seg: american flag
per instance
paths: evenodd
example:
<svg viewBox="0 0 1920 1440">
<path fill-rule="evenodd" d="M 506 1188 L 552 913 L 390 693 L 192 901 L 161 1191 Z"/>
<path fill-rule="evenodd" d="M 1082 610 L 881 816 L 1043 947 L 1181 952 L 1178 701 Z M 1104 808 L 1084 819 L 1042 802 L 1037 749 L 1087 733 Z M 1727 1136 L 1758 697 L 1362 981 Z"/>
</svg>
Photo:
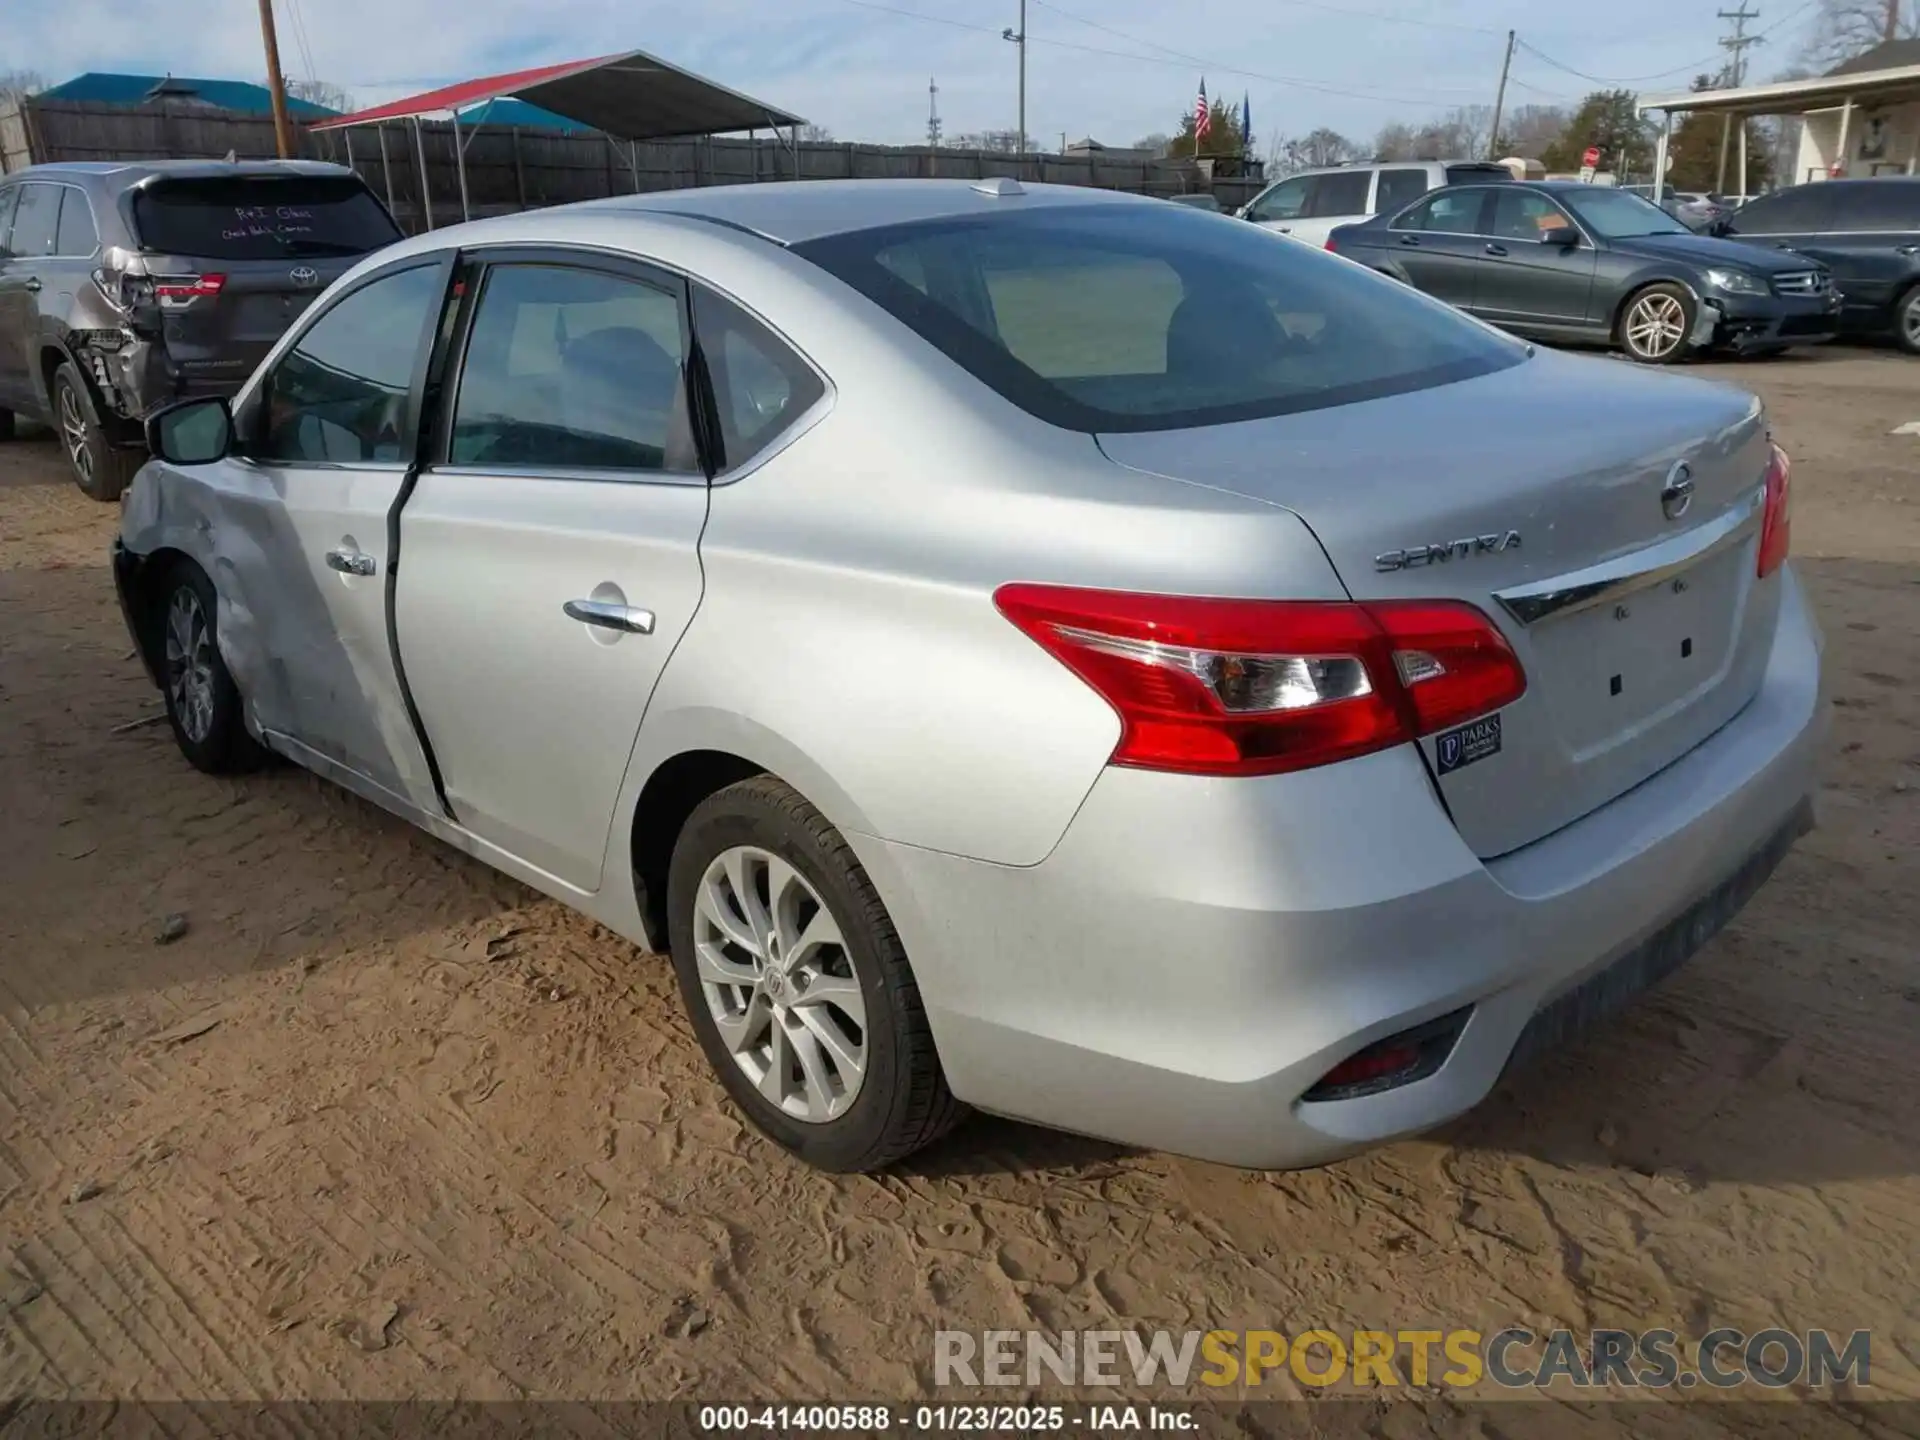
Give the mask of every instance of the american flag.
<svg viewBox="0 0 1920 1440">
<path fill-rule="evenodd" d="M 1195 110 L 1194 134 L 1196 146 L 1210 134 L 1211 128 L 1210 111 L 1203 78 L 1199 87 Z"/>
</svg>

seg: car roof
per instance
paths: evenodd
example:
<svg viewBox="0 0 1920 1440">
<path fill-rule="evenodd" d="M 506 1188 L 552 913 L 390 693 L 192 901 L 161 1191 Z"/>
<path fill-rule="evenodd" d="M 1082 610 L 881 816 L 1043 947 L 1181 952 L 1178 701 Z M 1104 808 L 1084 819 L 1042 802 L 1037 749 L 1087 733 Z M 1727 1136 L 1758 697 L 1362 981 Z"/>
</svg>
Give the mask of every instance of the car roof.
<svg viewBox="0 0 1920 1440">
<path fill-rule="evenodd" d="M 1011 214 L 1041 208 L 1134 205 L 1161 206 L 1153 197 L 1074 186 L 1029 184 L 1005 193 L 991 193 L 999 181 L 901 179 L 751 183 L 613 197 L 545 211 L 550 217 L 564 211 L 623 212 L 699 218 L 746 230 L 783 244 L 795 244 L 830 235 L 920 221 Z"/>
<path fill-rule="evenodd" d="M 318 161 L 296 160 L 247 160 L 231 161 L 196 159 L 194 160 L 56 161 L 30 166 L 5 178 L 23 178 L 83 180 L 132 186 L 153 178 L 204 178 L 297 175 L 347 176 L 355 173 L 344 166 Z"/>
</svg>

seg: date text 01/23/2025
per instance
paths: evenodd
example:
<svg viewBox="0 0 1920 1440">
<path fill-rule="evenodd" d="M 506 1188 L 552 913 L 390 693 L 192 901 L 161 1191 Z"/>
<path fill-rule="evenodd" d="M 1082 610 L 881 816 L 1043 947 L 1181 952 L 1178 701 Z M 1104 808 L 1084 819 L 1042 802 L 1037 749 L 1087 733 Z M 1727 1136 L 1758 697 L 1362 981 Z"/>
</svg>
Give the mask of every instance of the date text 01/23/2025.
<svg viewBox="0 0 1920 1440">
<path fill-rule="evenodd" d="M 800 1432 L 870 1434 L 892 1430 L 932 1433 L 999 1433 L 1022 1434 L 1075 1431 L 1102 1433 L 1144 1432 L 1189 1433 L 1198 1430 L 1199 1414 L 1185 1407 L 1108 1404 L 1082 1406 L 957 1404 L 927 1405 L 815 1405 L 703 1405 L 697 1412 L 698 1429 L 706 1433 Z"/>
</svg>

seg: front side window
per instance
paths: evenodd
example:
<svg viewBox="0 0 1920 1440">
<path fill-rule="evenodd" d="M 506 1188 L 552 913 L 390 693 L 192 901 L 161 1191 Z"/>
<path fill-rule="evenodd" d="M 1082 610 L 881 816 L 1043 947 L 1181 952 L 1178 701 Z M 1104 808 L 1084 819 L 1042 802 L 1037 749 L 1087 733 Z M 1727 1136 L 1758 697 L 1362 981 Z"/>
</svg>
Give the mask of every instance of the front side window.
<svg viewBox="0 0 1920 1440">
<path fill-rule="evenodd" d="M 257 460 L 290 465 L 404 462 L 413 430 L 411 383 L 422 345 L 440 313 L 446 278 L 440 266 L 429 264 L 386 275 L 360 288 L 329 308 L 281 359 L 262 384 L 259 440 L 252 453 Z"/>
<path fill-rule="evenodd" d="M 1920 231 L 1920 184 L 1904 184 L 1891 180 L 1869 181 L 1835 188 L 1840 191 L 1834 225 L 1837 230 L 1859 232 Z"/>
<path fill-rule="evenodd" d="M 1368 213 L 1367 202 L 1372 176 L 1369 171 L 1349 171 L 1320 175 L 1316 184 L 1308 214 L 1314 218 L 1360 216 Z"/>
<path fill-rule="evenodd" d="M 1257 222 L 1264 222 L 1299 219 L 1305 215 L 1315 177 L 1299 176 L 1282 182 L 1271 189 L 1250 208 L 1248 218 Z"/>
<path fill-rule="evenodd" d="M 11 250 L 16 257 L 27 258 L 46 256 L 53 253 L 57 236 L 59 209 L 63 187 L 42 183 L 27 183 L 22 186 L 13 224 Z"/>
<path fill-rule="evenodd" d="M 1561 206 L 1550 196 L 1537 192 L 1516 189 L 1497 193 L 1491 234 L 1498 238 L 1534 242 L 1540 242 L 1547 231 L 1570 226 L 1572 221 Z"/>
<path fill-rule="evenodd" d="M 84 193 L 78 189 L 69 187 L 64 190 L 59 218 L 55 253 L 64 257 L 84 257 L 92 255 L 99 243 L 90 205 Z"/>
<path fill-rule="evenodd" d="M 1478 233 L 1483 203 L 1487 192 L 1479 189 L 1437 191 L 1423 204 L 1417 206 L 1394 222 L 1394 228 L 1422 232 L 1469 235 Z"/>
<path fill-rule="evenodd" d="M 1420 198 L 1428 189 L 1428 174 L 1422 169 L 1390 169 L 1380 172 L 1375 211 L 1384 214 L 1393 214 Z"/>
<path fill-rule="evenodd" d="M 824 237 L 793 248 L 888 310 L 927 341 L 1015 404 L 1051 423 L 1087 432 L 1168 429 L 1301 411 L 1431 387 L 1525 362 L 1525 349 L 1429 299 L 1306 246 L 1274 243 L 1271 237 L 1174 206 L 1092 204 L 1039 208 L 983 218 L 944 219 Z M 909 256 L 928 285 L 924 291 L 901 280 Z"/>
<path fill-rule="evenodd" d="M 686 404 L 681 360 L 686 350 L 680 298 L 676 292 L 613 273 L 555 264 L 511 263 L 488 267 L 466 345 L 447 456 L 452 465 L 693 472 L 699 469 Z"/>
<path fill-rule="evenodd" d="M 1752 201 L 1739 209 L 1729 220 L 1728 231 L 1732 234 L 1802 234 L 1826 229 L 1826 206 L 1822 202 L 1820 183 L 1784 191 Z"/>
<path fill-rule="evenodd" d="M 1691 234 L 1687 227 L 1650 202 L 1612 188 L 1589 186 L 1577 199 L 1568 201 L 1589 232 L 1606 239 L 1624 239 L 1667 234 Z"/>
<path fill-rule="evenodd" d="M 694 318 L 718 416 L 720 453 L 713 458 L 716 473 L 736 468 L 764 449 L 824 394 L 824 387 L 814 370 L 780 339 L 735 304 L 699 286 L 693 294 Z"/>
</svg>

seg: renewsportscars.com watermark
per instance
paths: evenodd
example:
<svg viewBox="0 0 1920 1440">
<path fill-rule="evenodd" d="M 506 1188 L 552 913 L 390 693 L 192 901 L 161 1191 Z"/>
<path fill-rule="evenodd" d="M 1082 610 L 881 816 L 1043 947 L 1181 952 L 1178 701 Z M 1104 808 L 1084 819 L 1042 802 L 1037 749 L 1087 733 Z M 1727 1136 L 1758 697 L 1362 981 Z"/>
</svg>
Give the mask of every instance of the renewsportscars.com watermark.
<svg viewBox="0 0 1920 1440">
<path fill-rule="evenodd" d="M 1069 1385 L 1083 1387 L 1255 1388 L 1271 1383 L 1367 1389 L 1408 1385 L 1466 1389 L 1487 1384 L 1507 1390 L 1644 1388 L 1729 1390 L 1744 1386 L 1828 1388 L 1844 1382 L 1863 1388 L 1871 1384 L 1871 1332 L 1714 1329 L 1693 1340 L 1667 1329 L 1534 1332 L 1517 1326 L 1488 1334 L 1466 1329 L 1250 1331 L 936 1331 L 933 1376 L 936 1387 Z"/>
</svg>

